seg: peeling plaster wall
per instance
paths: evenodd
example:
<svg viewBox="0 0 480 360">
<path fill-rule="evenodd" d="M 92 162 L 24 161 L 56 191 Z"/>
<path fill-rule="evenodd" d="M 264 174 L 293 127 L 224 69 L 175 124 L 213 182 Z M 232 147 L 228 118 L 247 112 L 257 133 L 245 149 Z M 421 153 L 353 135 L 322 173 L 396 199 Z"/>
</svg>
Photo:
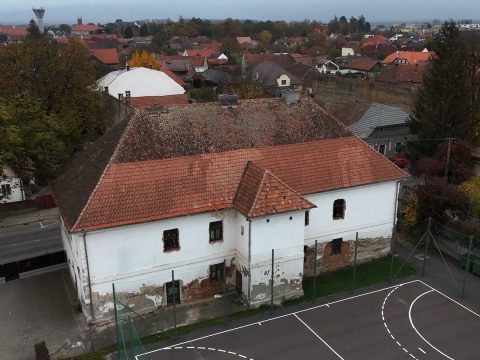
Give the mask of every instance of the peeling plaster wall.
<svg viewBox="0 0 480 360">
<path fill-rule="evenodd" d="M 274 302 L 278 303 L 289 298 L 297 297 L 303 295 L 301 283 L 303 272 L 304 220 L 304 211 L 257 218 L 252 220 L 252 254 L 251 277 L 251 305 L 258 305 L 271 300 L 271 288 L 270 283 L 272 271 L 271 266 L 272 248 L 275 248 L 274 259 Z"/>
<path fill-rule="evenodd" d="M 318 274 L 335 270 L 348 266 L 352 266 L 354 261 L 354 254 L 355 240 L 346 241 L 342 244 L 341 253 L 332 255 L 330 243 L 317 243 L 317 269 L 316 273 Z M 357 264 L 359 264 L 384 257 L 387 255 L 390 249 L 390 243 L 391 239 L 388 237 L 378 237 L 380 238 L 359 239 L 357 251 Z M 308 247 L 305 252 L 304 272 L 306 276 L 313 276 L 315 264 L 315 245 Z"/>
</svg>

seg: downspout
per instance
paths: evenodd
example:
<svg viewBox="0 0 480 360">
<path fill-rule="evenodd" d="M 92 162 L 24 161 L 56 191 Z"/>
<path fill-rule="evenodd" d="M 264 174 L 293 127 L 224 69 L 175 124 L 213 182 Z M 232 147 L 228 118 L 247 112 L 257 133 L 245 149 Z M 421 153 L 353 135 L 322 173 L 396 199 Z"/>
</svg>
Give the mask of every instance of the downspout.
<svg viewBox="0 0 480 360">
<path fill-rule="evenodd" d="M 395 241 L 396 225 L 397 221 L 398 203 L 400 181 L 397 181 L 396 186 L 396 193 L 394 207 L 393 220 L 393 224 L 391 240 L 391 247 L 390 251 L 392 255 L 392 257 L 395 253 Z"/>
<path fill-rule="evenodd" d="M 249 225 L 248 228 L 248 275 L 249 273 L 248 280 L 248 300 L 250 304 L 251 298 L 251 219 L 247 219 Z"/>
<path fill-rule="evenodd" d="M 90 276 L 89 264 L 87 247 L 86 244 L 86 233 L 84 233 L 82 234 L 83 238 L 84 246 L 86 262 L 87 270 L 88 285 L 89 289 L 90 303 L 90 310 L 92 319 L 95 320 L 95 318 L 93 306 L 93 300 L 91 283 Z"/>
</svg>

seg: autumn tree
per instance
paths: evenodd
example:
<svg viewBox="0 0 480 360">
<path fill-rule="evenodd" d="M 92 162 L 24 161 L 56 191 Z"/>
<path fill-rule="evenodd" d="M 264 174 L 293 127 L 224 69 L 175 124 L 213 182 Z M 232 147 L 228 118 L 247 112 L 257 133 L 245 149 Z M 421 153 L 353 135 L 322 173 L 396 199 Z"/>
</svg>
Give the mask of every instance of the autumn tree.
<svg viewBox="0 0 480 360">
<path fill-rule="evenodd" d="M 68 158 L 83 147 L 83 143 L 94 139 L 103 133 L 107 117 L 104 105 L 104 95 L 93 90 L 91 85 L 95 83 L 95 70 L 89 59 L 88 49 L 79 41 L 71 40 L 65 44 L 60 44 L 43 37 L 39 39 L 30 39 L 20 44 L 13 44 L 0 53 L 0 66 L 4 69 L 0 73 L 0 94 L 2 133 L 3 140 L 0 144 L 0 162 L 7 162 L 20 174 L 26 163 L 31 161 L 36 170 L 35 177 L 40 182 L 48 180 L 57 175 Z"/>
<path fill-rule="evenodd" d="M 129 66 L 132 67 L 144 67 L 153 69 L 158 70 L 160 70 L 160 64 L 156 61 L 154 53 L 150 53 L 145 50 L 140 51 L 136 50 L 132 55 L 132 56 L 128 62 Z"/>
<path fill-rule="evenodd" d="M 271 44 L 272 38 L 272 33 L 268 31 L 264 30 L 259 35 L 259 45 L 261 48 L 265 48 L 269 46 Z"/>
</svg>

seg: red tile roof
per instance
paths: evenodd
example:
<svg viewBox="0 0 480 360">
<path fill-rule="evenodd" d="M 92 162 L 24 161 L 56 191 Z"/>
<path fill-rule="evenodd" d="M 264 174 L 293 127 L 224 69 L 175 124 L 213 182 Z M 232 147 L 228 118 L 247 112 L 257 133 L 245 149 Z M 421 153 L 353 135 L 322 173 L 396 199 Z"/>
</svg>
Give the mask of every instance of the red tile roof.
<svg viewBox="0 0 480 360">
<path fill-rule="evenodd" d="M 250 218 L 292 211 L 296 211 L 310 209 L 316 206 L 307 200 L 270 172 L 256 165 L 249 161 L 242 176 L 233 201 L 233 207 L 246 217 Z"/>
<path fill-rule="evenodd" d="M 134 97 L 130 98 L 130 103 L 133 107 L 138 108 L 143 108 L 155 106 L 161 106 L 176 105 L 189 104 L 189 98 L 188 94 L 181 94 L 179 95 L 158 96 L 154 96 Z"/>
<path fill-rule="evenodd" d="M 384 59 L 383 64 L 389 64 L 393 63 L 397 59 L 401 59 L 406 60 L 408 64 L 414 65 L 416 63 L 420 61 L 429 61 L 434 56 L 435 52 L 422 52 L 402 51 L 398 51 L 391 54 Z"/>
<path fill-rule="evenodd" d="M 362 43 L 363 45 L 368 44 L 376 44 L 381 43 L 390 39 L 382 35 L 374 35 L 374 36 L 364 39 L 363 39 Z"/>
<path fill-rule="evenodd" d="M 348 63 L 347 68 L 350 69 L 365 71 L 371 71 L 379 62 L 375 60 L 368 58 L 363 57 L 359 57 L 354 59 Z"/>
<path fill-rule="evenodd" d="M 72 26 L 72 32 L 93 32 L 99 29 L 100 27 L 100 26 L 93 24 L 76 24 Z"/>
<path fill-rule="evenodd" d="M 0 34 L 6 34 L 11 36 L 20 37 L 26 37 L 28 34 L 28 32 L 26 28 L 11 26 L 13 27 L 5 26 L 0 26 Z"/>
<path fill-rule="evenodd" d="M 371 106 L 373 104 L 369 102 L 364 103 L 362 102 L 358 102 L 353 104 L 345 104 L 336 106 L 331 109 L 330 110 L 333 115 L 340 120 L 341 120 L 344 125 L 349 126 L 359 121 Z"/>
<path fill-rule="evenodd" d="M 68 166 L 64 174 L 53 183 L 54 196 L 68 228 L 74 232 L 99 229 L 235 207 L 234 202 L 236 194 L 255 192 L 255 175 L 248 184 L 242 183 L 248 160 L 263 170 L 262 181 L 258 183 L 255 201 L 249 201 L 251 194 L 244 200 L 237 199 L 235 203 L 243 212 L 256 215 L 308 206 L 292 193 L 303 195 L 380 182 L 397 180 L 408 176 L 384 157 L 349 132 L 343 125 L 308 98 L 302 98 L 298 104 L 288 105 L 281 99 L 259 99 L 242 101 L 236 109 L 223 109 L 216 103 L 164 107 L 159 113 L 138 112 L 129 122 L 117 125 Z"/>
<path fill-rule="evenodd" d="M 213 55 L 217 54 L 217 52 L 215 49 L 205 48 L 198 48 L 194 49 L 187 49 L 186 51 L 186 55 L 184 56 L 198 56 L 210 58 Z"/>
<path fill-rule="evenodd" d="M 91 49 L 89 50 L 92 57 L 94 58 L 101 63 L 108 65 L 115 65 L 119 64 L 119 57 L 118 52 L 116 48 L 112 48 L 106 49 L 97 48 L 95 49 Z"/>
<path fill-rule="evenodd" d="M 425 61 L 421 62 L 417 62 L 415 65 L 405 64 L 390 64 L 382 67 L 379 73 L 378 77 L 378 81 L 386 82 L 395 84 L 402 83 L 412 83 L 419 84 L 423 83 L 423 76 L 428 70 L 430 63 L 431 62 Z"/>
<path fill-rule="evenodd" d="M 166 66 L 160 65 L 160 69 L 158 69 L 168 75 L 171 79 L 178 83 L 180 86 L 185 87 L 186 85 L 186 83 L 178 76 Z"/>
<path fill-rule="evenodd" d="M 194 67 L 200 67 L 204 66 L 205 61 L 205 57 L 203 56 L 176 56 L 160 55 L 159 54 L 158 59 L 161 63 L 167 63 L 167 65 L 169 61 L 175 61 L 179 60 L 184 61 L 188 61 L 192 63 Z"/>
</svg>

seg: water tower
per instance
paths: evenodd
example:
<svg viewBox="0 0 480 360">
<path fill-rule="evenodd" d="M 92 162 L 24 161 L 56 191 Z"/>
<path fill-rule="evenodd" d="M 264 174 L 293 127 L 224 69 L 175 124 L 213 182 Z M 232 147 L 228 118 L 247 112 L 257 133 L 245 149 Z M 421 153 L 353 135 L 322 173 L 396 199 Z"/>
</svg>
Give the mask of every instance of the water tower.
<svg viewBox="0 0 480 360">
<path fill-rule="evenodd" d="M 33 11 L 37 19 L 37 23 L 40 33 L 44 33 L 44 26 L 43 19 L 45 11 L 43 7 L 39 8 L 36 8 L 38 9 L 33 8 Z"/>
</svg>

